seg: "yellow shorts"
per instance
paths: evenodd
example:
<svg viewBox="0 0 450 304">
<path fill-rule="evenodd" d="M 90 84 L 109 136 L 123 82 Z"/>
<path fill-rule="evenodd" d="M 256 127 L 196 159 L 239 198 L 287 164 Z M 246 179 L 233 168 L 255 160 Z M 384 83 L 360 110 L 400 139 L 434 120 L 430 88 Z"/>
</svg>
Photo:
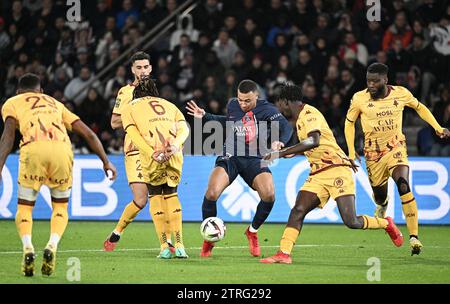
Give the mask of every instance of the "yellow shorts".
<svg viewBox="0 0 450 304">
<path fill-rule="evenodd" d="M 134 183 L 144 183 L 144 177 L 139 152 L 133 152 L 133 153 L 129 155 L 125 155 L 125 168 L 128 181 L 129 184 Z"/>
<path fill-rule="evenodd" d="M 55 141 L 39 141 L 32 142 L 20 148 L 19 167 L 19 171 L 18 182 L 21 186 L 39 191 L 42 185 L 47 185 L 50 189 L 54 189 L 62 191 L 66 191 L 72 187 L 73 152 L 71 146 L 66 143 Z"/>
<path fill-rule="evenodd" d="M 387 183 L 388 179 L 391 175 L 396 166 L 401 165 L 408 165 L 407 152 L 406 148 L 402 146 L 398 146 L 386 154 L 376 161 L 366 161 L 366 165 L 368 173 L 369 180 L 372 187 L 382 186 Z"/>
<path fill-rule="evenodd" d="M 352 169 L 346 166 L 340 166 L 331 168 L 308 177 L 300 191 L 306 191 L 316 193 L 320 201 L 319 208 L 323 208 L 328 201 L 330 196 L 335 199 L 341 196 L 350 195 L 355 195 L 355 186 Z"/>
<path fill-rule="evenodd" d="M 170 157 L 169 161 L 161 164 L 153 160 L 153 158 L 145 156 L 141 154 L 141 158 L 143 178 L 144 182 L 151 185 L 156 186 L 166 184 L 172 187 L 176 187 L 179 183 L 181 178 L 183 158 L 182 152 Z"/>
</svg>

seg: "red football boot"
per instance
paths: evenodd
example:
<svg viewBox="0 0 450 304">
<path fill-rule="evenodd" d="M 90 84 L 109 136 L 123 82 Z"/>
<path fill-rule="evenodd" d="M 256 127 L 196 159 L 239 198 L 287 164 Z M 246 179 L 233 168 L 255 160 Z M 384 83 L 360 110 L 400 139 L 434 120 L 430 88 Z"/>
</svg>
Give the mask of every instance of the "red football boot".
<svg viewBox="0 0 450 304">
<path fill-rule="evenodd" d="M 398 229 L 393 220 L 391 217 L 387 217 L 385 218 L 388 222 L 388 226 L 385 229 L 395 246 L 398 247 L 402 246 L 403 242 L 403 237 L 401 231 Z"/>
</svg>

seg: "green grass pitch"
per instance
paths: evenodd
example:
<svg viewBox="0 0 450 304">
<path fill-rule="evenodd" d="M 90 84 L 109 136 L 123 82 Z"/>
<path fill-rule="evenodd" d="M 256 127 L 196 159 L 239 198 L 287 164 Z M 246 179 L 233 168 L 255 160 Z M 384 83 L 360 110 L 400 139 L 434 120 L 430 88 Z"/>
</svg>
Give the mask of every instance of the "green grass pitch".
<svg viewBox="0 0 450 304">
<path fill-rule="evenodd" d="M 74 257 L 80 260 L 80 281 L 75 283 L 163 283 L 179 284 L 204 283 L 258 284 L 301 283 L 450 283 L 450 226 L 421 226 L 420 229 L 424 250 L 419 256 L 410 256 L 408 240 L 401 248 L 394 247 L 384 231 L 365 231 L 351 230 L 342 225 L 321 225 L 305 224 L 301 235 L 293 252 L 293 265 L 267 265 L 259 263 L 257 258 L 250 256 L 244 234 L 245 224 L 228 224 L 226 238 L 217 244 L 212 257 L 206 259 L 198 257 L 202 241 L 199 231 L 199 223 L 184 223 L 184 233 L 185 243 L 189 259 L 160 260 L 156 258 L 159 251 L 155 232 L 151 222 L 135 222 L 128 227 L 114 252 L 102 252 L 102 242 L 115 226 L 114 222 L 90 222 L 74 221 L 70 222 L 59 246 L 56 271 L 51 277 L 43 277 L 40 272 L 42 257 L 42 251 L 49 237 L 49 221 L 35 221 L 33 228 L 33 242 L 37 253 L 36 274 L 31 278 L 23 277 L 20 272 L 21 252 L 21 244 L 13 221 L 0 221 L 0 283 L 73 283 L 67 280 L 67 273 L 72 265 L 67 265 L 69 258 Z M 276 252 L 284 228 L 283 224 L 266 224 L 260 229 L 259 236 L 263 256 L 271 255 Z M 367 265 L 368 259 L 375 256 L 380 262 L 380 281 L 368 281 L 366 276 L 373 264 Z M 403 233 L 407 235 L 406 226 L 399 226 Z"/>
</svg>

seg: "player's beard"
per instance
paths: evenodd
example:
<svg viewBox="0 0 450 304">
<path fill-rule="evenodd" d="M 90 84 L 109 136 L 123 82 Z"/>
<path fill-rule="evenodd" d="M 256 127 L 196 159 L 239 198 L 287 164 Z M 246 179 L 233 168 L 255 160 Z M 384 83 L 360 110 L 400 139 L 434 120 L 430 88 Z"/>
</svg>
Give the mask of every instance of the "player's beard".
<svg viewBox="0 0 450 304">
<path fill-rule="evenodd" d="M 372 98 L 372 99 L 377 100 L 375 99 L 383 98 L 385 95 L 385 86 L 381 86 L 383 87 L 378 88 L 375 93 L 370 93 L 370 94 Z"/>
</svg>

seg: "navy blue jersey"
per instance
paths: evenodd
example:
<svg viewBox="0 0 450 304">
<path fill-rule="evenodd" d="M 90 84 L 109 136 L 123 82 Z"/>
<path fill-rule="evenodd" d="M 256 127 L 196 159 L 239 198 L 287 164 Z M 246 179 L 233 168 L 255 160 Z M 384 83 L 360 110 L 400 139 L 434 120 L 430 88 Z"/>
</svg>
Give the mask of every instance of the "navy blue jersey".
<svg viewBox="0 0 450 304">
<path fill-rule="evenodd" d="M 223 116 L 206 113 L 204 117 L 207 120 L 214 120 L 219 121 L 226 126 L 226 137 L 223 149 L 223 155 L 238 156 L 251 156 L 260 157 L 270 151 L 270 146 L 273 141 L 279 141 L 286 144 L 292 136 L 293 131 L 291 126 L 284 116 L 278 110 L 274 105 L 265 100 L 258 99 L 255 108 L 248 112 L 241 111 L 237 98 L 232 98 L 227 105 L 227 116 Z"/>
</svg>

